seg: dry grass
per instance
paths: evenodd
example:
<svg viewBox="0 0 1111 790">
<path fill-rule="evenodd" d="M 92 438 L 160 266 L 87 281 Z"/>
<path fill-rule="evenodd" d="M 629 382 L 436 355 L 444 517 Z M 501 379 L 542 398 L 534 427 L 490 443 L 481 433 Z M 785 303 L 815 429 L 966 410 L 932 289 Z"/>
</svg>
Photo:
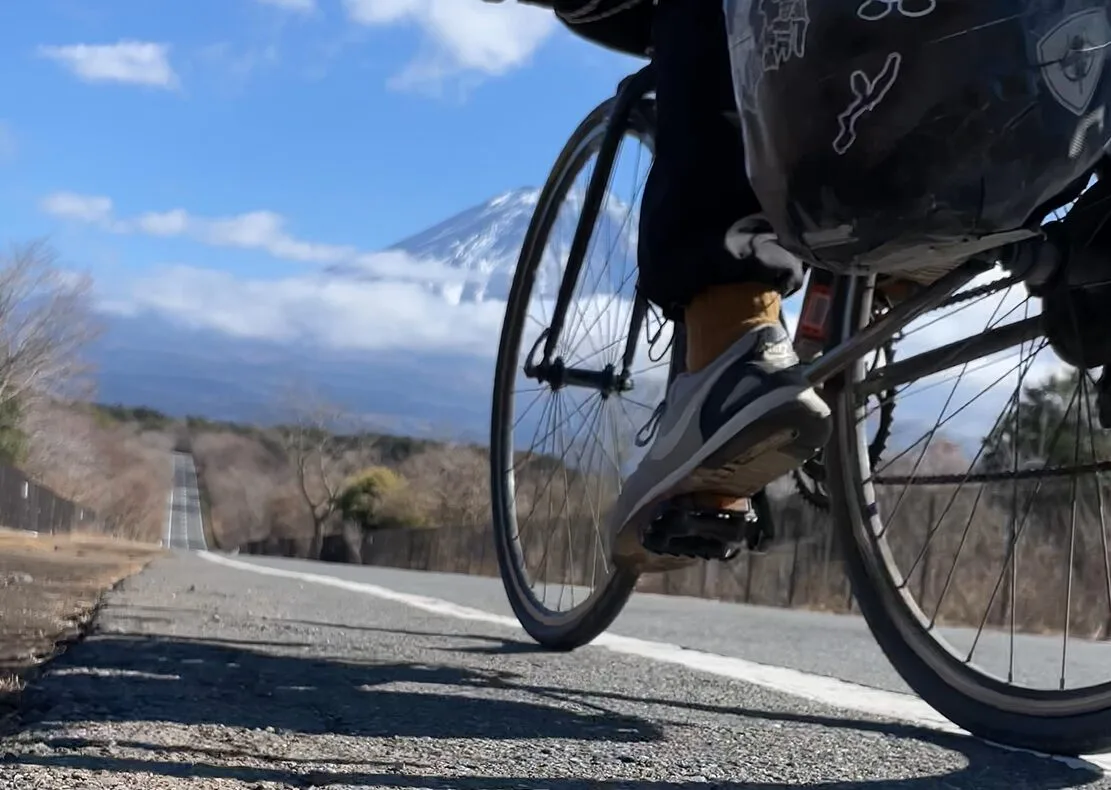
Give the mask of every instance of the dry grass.
<svg viewBox="0 0 1111 790">
<path fill-rule="evenodd" d="M 119 581 L 139 571 L 162 552 L 157 546 L 92 534 L 35 537 L 29 534 L 0 529 L 0 721 L 11 714 L 18 699 L 26 672 L 56 654 L 59 645 L 77 636 L 94 612 L 101 594 Z"/>
</svg>

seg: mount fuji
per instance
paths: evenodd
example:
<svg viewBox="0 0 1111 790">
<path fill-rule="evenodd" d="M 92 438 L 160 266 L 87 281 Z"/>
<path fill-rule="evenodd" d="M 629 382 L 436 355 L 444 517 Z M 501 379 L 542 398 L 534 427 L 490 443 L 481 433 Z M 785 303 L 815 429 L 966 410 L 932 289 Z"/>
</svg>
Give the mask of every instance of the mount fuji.
<svg viewBox="0 0 1111 790">
<path fill-rule="evenodd" d="M 385 254 L 396 253 L 422 263 L 415 268 L 418 272 L 430 264 L 439 264 L 440 271 L 449 273 L 442 280 L 425 280 L 425 286 L 453 304 L 507 300 L 520 253 L 540 198 L 540 189 L 523 188 L 503 194 L 451 217 L 386 249 Z M 560 263 L 568 256 L 584 196 L 582 189 L 574 189 L 565 197 L 547 240 L 545 261 L 539 268 L 533 290 L 533 297 L 552 300 L 557 296 L 562 270 Z M 603 244 L 609 260 L 635 263 L 639 228 L 637 212 L 609 194 L 604 208 L 595 224 L 595 250 Z M 378 281 L 389 277 L 378 273 L 379 266 L 363 267 L 355 263 L 332 266 L 326 270 L 329 275 L 354 280 Z M 600 282 L 588 285 L 592 291 L 606 290 Z M 408 273 L 419 279 L 419 273 Z"/>
<path fill-rule="evenodd" d="M 488 437 L 489 405 L 499 333 L 518 258 L 540 195 L 537 189 L 517 189 L 467 209 L 380 252 L 365 255 L 289 280 L 253 281 L 247 286 L 220 272 L 207 274 L 219 284 L 195 288 L 199 295 L 187 309 L 164 298 L 102 312 L 106 330 L 95 349 L 100 401 L 152 407 L 173 415 L 202 415 L 212 419 L 263 422 L 279 419 L 282 394 L 305 384 L 382 431 L 475 440 Z M 572 192 L 553 228 L 545 258 L 537 274 L 534 297 L 553 300 L 559 288 L 560 263 L 571 243 L 579 194 Z M 596 232 L 597 244 L 606 243 L 610 261 L 624 259 L 635 274 L 636 214 L 617 202 L 606 206 Z M 588 296 L 606 296 L 619 283 L 591 282 Z M 249 324 L 249 319 L 267 308 L 266 332 Z M 182 287 L 166 284 L 163 293 L 182 293 Z M 281 291 L 272 308 L 262 304 Z"/>
</svg>

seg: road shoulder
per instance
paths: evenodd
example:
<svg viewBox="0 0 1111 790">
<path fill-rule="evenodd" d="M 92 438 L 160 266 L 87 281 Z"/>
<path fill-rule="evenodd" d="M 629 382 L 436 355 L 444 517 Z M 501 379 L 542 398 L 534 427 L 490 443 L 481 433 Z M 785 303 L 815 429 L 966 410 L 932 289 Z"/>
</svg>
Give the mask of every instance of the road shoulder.
<svg viewBox="0 0 1111 790">
<path fill-rule="evenodd" d="M 93 617 L 102 594 L 120 581 L 138 572 L 162 552 L 155 546 L 93 535 L 52 536 L 0 529 L 0 733 L 14 725 L 24 684 L 36 670 L 81 636 Z"/>
</svg>

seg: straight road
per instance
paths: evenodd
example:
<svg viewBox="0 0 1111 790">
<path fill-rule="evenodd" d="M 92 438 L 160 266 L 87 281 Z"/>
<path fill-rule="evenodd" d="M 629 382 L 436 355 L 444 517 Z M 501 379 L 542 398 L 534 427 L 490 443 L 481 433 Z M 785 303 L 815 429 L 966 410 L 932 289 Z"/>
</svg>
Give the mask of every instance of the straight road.
<svg viewBox="0 0 1111 790">
<path fill-rule="evenodd" d="M 26 692 L 27 711 L 21 729 L 0 743 L 0 789 L 129 788 L 220 790 L 227 788 L 492 788 L 681 790 L 896 789 L 1111 788 L 1096 766 L 996 748 L 966 736 L 888 716 L 860 690 L 820 701 L 821 684 L 842 673 L 839 650 L 872 665 L 869 676 L 883 680 L 883 657 L 862 647 L 855 618 L 815 615 L 808 640 L 792 647 L 757 645 L 772 627 L 768 611 L 705 601 L 639 596 L 613 629 L 619 635 L 570 654 L 540 653 L 499 607 L 496 580 L 271 559 L 246 561 L 205 553 L 181 553 L 159 561 L 109 594 L 91 637 L 67 652 Z M 675 648 L 701 627 L 735 666 L 754 654 L 780 667 L 813 662 L 808 683 L 781 684 L 783 670 L 730 672 L 686 657 L 701 653 Z M 673 650 L 648 641 L 669 640 Z M 903 699 L 889 690 L 872 694 Z"/>
<path fill-rule="evenodd" d="M 616 633 L 771 666 L 788 668 L 816 676 L 836 678 L 862 686 L 907 694 L 912 693 L 885 658 L 861 617 L 757 606 L 744 606 L 687 597 L 635 594 L 610 630 Z M 433 597 L 512 619 L 512 612 L 499 579 L 436 573 L 418 573 L 386 568 L 369 569 L 359 566 L 315 566 L 338 579 L 359 583 L 373 574 L 374 583 L 404 595 Z M 1059 679 L 1062 659 L 1062 637 L 1016 634 L 1014 671 L 1017 680 L 1038 688 L 1052 688 Z M 1111 679 L 1111 643 L 1070 639 L 1067 660 L 1067 680 L 1070 687 L 1099 684 Z M 1005 677 L 1011 650 L 1007 631 L 985 631 L 978 640 L 975 661 Z M 305 566 L 297 561 L 270 557 L 236 558 L 280 572 L 296 572 Z M 940 628 L 951 645 L 967 650 L 976 638 L 976 629 Z"/>
<path fill-rule="evenodd" d="M 183 550 L 202 551 L 207 549 L 194 460 L 189 453 L 172 452 L 173 478 L 169 497 L 167 521 L 163 543 L 166 547 Z"/>
</svg>

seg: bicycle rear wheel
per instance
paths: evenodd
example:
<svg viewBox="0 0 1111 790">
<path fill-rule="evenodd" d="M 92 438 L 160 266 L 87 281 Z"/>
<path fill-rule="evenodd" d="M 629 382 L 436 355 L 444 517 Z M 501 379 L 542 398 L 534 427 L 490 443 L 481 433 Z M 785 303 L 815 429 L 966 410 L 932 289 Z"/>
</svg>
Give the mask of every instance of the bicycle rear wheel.
<svg viewBox="0 0 1111 790">
<path fill-rule="evenodd" d="M 637 575 L 611 566 L 604 534 L 607 514 L 633 461 L 632 440 L 666 387 L 668 362 L 649 351 L 650 340 L 661 341 L 668 330 L 636 292 L 636 244 L 640 193 L 652 155 L 652 103 L 638 98 L 625 121 L 621 143 L 608 172 L 601 173 L 608 188 L 596 212 L 581 181 L 593 173 L 595 160 L 607 168 L 603 140 L 618 98 L 602 103 L 580 124 L 560 154 L 537 201 L 510 292 L 497 359 L 491 426 L 491 480 L 494 534 L 501 577 L 511 605 L 520 623 L 537 642 L 553 650 L 570 650 L 590 642 L 616 619 L 636 585 Z M 552 333 L 553 358 L 547 378 L 523 375 Z M 578 258 L 569 239 L 583 225 L 592 231 L 586 253 Z M 612 195 L 610 186 L 633 179 L 632 199 L 626 203 Z M 628 388 L 599 385 L 599 379 L 620 377 L 623 369 L 631 374 Z M 562 317 L 556 316 L 560 290 L 572 294 Z M 633 157 L 624 158 L 626 142 L 640 147 Z M 604 258 L 600 272 L 592 272 L 596 252 Z M 608 264 L 621 257 L 622 271 L 614 272 Z"/>
<path fill-rule="evenodd" d="M 1091 316 L 1046 324 L 1046 300 L 1033 297 L 1019 280 L 998 266 L 953 296 L 943 308 L 910 324 L 899 339 L 900 359 L 876 376 L 859 363 L 830 387 L 835 429 L 826 453 L 833 512 L 855 598 L 879 645 L 907 684 L 940 713 L 972 734 L 1007 745 L 1073 756 L 1111 750 L 1111 648 L 1105 643 L 1111 626 L 1111 546 L 1105 509 L 1111 495 L 1111 432 L 1100 428 L 1096 417 L 1103 402 L 1094 370 L 1077 369 L 1055 353 L 1071 346 L 1070 332 L 1091 321 Z M 899 403 L 894 430 L 883 459 L 868 453 L 866 397 L 882 385 Z M 858 294 L 850 326 L 863 326 L 873 318 L 866 281 L 857 280 Z"/>
</svg>

